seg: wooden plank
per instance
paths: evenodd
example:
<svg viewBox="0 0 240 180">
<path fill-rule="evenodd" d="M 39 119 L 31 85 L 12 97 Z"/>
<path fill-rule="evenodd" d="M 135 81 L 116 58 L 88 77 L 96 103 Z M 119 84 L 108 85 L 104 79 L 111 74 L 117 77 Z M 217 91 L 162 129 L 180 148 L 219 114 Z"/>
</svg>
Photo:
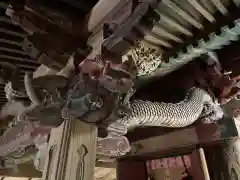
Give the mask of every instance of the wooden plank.
<svg viewBox="0 0 240 180">
<path fill-rule="evenodd" d="M 143 140 L 138 141 L 133 144 L 136 144 L 141 147 L 140 148 L 137 152 L 136 154 L 142 154 L 160 151 L 166 150 L 170 150 L 170 149 L 182 146 L 186 146 L 190 145 L 195 144 L 198 142 L 198 136 L 196 132 L 194 127 L 190 127 L 192 128 L 187 128 L 172 132 L 168 133 L 164 135 L 153 137 Z"/>
<path fill-rule="evenodd" d="M 197 144 L 214 143 L 220 140 L 229 139 L 238 136 L 238 132 L 234 120 L 230 118 L 223 118 L 223 119 L 211 124 L 205 124 L 199 123 L 186 128 L 181 129 L 158 136 L 138 141 L 132 144 L 132 146 L 137 146 L 141 148 L 136 152 L 136 155 L 142 155 L 151 153 L 162 152 L 171 152 L 172 149 L 181 148 L 185 148 L 197 145 Z"/>
<path fill-rule="evenodd" d="M 6 39 L 0 39 L 0 43 L 4 43 L 8 44 L 17 45 L 17 46 L 22 47 L 22 43 L 17 42 Z"/>
</svg>

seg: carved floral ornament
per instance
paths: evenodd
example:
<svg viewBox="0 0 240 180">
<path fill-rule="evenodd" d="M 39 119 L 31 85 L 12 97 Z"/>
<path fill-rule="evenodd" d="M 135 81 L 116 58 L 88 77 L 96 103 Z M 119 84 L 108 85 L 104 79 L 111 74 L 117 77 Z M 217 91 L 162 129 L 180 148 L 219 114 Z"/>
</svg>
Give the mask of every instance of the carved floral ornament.
<svg viewBox="0 0 240 180">
<path fill-rule="evenodd" d="M 159 48 L 157 46 L 151 45 L 148 43 L 144 41 L 137 41 L 134 46 L 132 46 L 130 50 L 124 55 L 123 59 L 129 59 L 130 56 L 133 61 L 134 61 L 138 72 L 138 76 L 141 76 L 146 75 L 152 72 L 157 69 L 157 67 L 161 64 L 162 60 L 162 55 Z"/>
</svg>

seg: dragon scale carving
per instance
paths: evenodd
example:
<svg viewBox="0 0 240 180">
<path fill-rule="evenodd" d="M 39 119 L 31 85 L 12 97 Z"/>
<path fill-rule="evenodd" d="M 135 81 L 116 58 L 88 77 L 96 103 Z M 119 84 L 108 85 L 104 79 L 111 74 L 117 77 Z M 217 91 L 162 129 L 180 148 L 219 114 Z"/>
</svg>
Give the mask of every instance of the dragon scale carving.
<svg viewBox="0 0 240 180">
<path fill-rule="evenodd" d="M 223 113 L 220 107 L 214 103 L 212 99 L 209 94 L 205 91 L 199 88 L 192 88 L 188 93 L 185 99 L 177 104 L 152 102 L 147 101 L 137 100 L 133 101 L 130 105 L 131 109 L 131 112 L 126 114 L 123 118 L 117 120 L 118 123 L 125 126 L 125 131 L 122 135 L 127 133 L 127 131 L 133 128 L 140 126 L 157 126 L 177 128 L 184 127 L 190 125 L 203 116 L 202 111 L 203 113 L 204 108 L 206 105 L 212 109 L 204 113 L 204 117 L 203 117 L 206 122 L 210 122 L 221 119 L 223 115 Z M 109 125 L 109 131 L 113 133 L 116 132 L 113 130 L 117 129 L 119 134 L 119 127 L 114 127 L 117 123 L 113 123 Z"/>
</svg>

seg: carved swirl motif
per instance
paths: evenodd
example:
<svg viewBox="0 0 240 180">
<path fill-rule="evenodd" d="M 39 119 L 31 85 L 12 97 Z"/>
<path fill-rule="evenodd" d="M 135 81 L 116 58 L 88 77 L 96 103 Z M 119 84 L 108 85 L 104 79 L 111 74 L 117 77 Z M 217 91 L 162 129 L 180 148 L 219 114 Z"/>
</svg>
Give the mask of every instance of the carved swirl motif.
<svg viewBox="0 0 240 180">
<path fill-rule="evenodd" d="M 77 166 L 76 176 L 76 180 L 82 180 L 84 179 L 85 165 L 85 156 L 87 155 L 88 151 L 86 146 L 85 145 L 81 145 L 78 149 L 77 152 L 79 156 L 79 160 Z"/>
</svg>

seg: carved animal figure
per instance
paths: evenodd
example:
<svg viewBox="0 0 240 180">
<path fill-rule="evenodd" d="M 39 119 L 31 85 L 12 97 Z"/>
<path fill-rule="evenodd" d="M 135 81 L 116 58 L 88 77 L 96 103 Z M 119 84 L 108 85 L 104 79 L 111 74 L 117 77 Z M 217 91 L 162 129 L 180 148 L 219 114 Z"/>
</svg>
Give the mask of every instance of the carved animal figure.
<svg viewBox="0 0 240 180">
<path fill-rule="evenodd" d="M 127 131 L 136 127 L 141 126 L 157 126 L 177 128 L 184 127 L 190 125 L 203 116 L 205 121 L 209 123 L 222 118 L 223 116 L 223 112 L 220 107 L 220 106 L 214 103 L 210 95 L 205 91 L 199 88 L 193 88 L 189 90 L 189 91 L 185 99 L 180 102 L 175 104 L 169 103 L 162 103 L 138 100 L 136 100 L 130 103 L 131 112 L 126 114 L 123 118 L 117 120 L 118 125 L 124 125 L 125 129 L 122 129 L 122 135 L 127 133 Z M 117 123 L 110 124 L 108 129 L 110 133 L 114 133 L 116 128 L 119 134 L 119 127 L 115 127 Z"/>
</svg>

